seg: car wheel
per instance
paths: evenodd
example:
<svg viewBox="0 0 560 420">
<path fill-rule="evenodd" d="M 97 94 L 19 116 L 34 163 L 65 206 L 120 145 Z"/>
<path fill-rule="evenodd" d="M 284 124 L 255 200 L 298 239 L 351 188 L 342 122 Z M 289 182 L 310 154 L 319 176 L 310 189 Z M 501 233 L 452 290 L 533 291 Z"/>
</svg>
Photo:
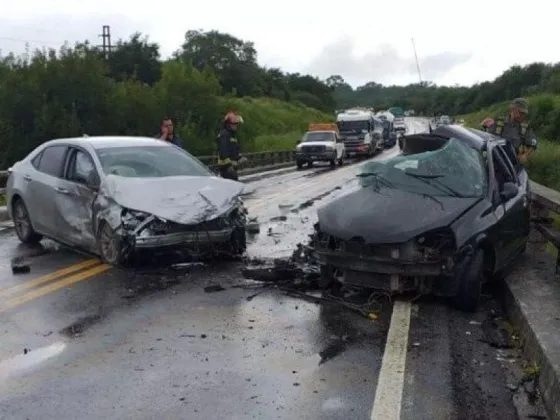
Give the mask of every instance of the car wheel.
<svg viewBox="0 0 560 420">
<path fill-rule="evenodd" d="M 42 237 L 34 231 L 26 205 L 21 198 L 17 198 L 12 205 L 12 215 L 15 229 L 18 237 L 22 243 L 31 244 L 36 244 L 41 241 Z"/>
<path fill-rule="evenodd" d="M 115 266 L 121 265 L 124 261 L 122 250 L 123 246 L 121 237 L 115 233 L 115 232 L 107 222 L 102 222 L 102 223 L 98 231 L 97 240 L 97 246 L 100 257 L 106 263 Z"/>
<path fill-rule="evenodd" d="M 246 231 L 245 227 L 236 227 L 233 231 L 230 239 L 231 253 L 235 256 L 241 256 L 245 252 L 247 247 L 246 236 Z"/>
<path fill-rule="evenodd" d="M 297 161 L 296 164 L 297 169 L 302 169 L 303 167 L 303 162 L 301 161 Z"/>
<path fill-rule="evenodd" d="M 457 294 L 454 299 L 455 306 L 459 309 L 466 312 L 475 312 L 478 308 L 480 299 L 483 280 L 484 266 L 484 254 L 482 249 L 478 249 L 472 257 L 467 261 L 458 274 L 459 289 Z"/>
</svg>

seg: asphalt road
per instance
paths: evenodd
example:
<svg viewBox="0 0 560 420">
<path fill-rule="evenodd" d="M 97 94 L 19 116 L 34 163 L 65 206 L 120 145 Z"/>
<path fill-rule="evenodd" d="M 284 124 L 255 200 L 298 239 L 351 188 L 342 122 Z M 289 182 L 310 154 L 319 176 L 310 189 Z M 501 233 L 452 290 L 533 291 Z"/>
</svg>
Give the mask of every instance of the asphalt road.
<svg viewBox="0 0 560 420">
<path fill-rule="evenodd" d="M 240 275 L 240 263 L 220 262 L 210 266 L 160 267 L 147 266 L 134 270 L 114 270 L 89 257 L 47 242 L 33 249 L 19 245 L 12 232 L 0 235 L 0 419 L 9 419 L 483 419 L 517 419 L 512 397 L 519 356 L 514 349 L 498 350 L 481 341 L 481 325 L 488 317 L 500 315 L 499 307 L 490 295 L 479 313 L 467 316 L 438 301 L 377 301 L 378 319 L 369 319 L 338 304 L 309 302 L 271 289 L 262 291 Z M 356 165 L 347 165 L 332 171 L 319 168 L 294 172 L 250 183 L 246 200 L 250 215 L 259 219 L 260 233 L 252 237 L 248 252 L 251 257 L 287 257 L 310 233 L 317 207 L 356 187 Z M 26 255 L 32 271 L 13 276 L 10 265 L 11 257 Z M 408 120 L 410 132 L 425 128 L 420 120 Z M 399 152 L 395 149 L 386 151 L 374 159 L 386 159 Z M 203 288 L 219 284 L 224 290 L 208 293 Z"/>
</svg>

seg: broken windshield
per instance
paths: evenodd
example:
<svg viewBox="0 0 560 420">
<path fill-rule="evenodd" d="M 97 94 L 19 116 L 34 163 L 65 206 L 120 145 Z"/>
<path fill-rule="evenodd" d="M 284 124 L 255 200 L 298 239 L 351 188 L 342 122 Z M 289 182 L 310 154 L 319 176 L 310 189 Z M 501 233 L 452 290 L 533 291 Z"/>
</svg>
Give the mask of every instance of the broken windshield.
<svg viewBox="0 0 560 420">
<path fill-rule="evenodd" d="M 400 155 L 382 162 L 378 161 L 370 162 L 361 166 L 358 176 L 361 187 L 385 187 L 389 183 L 394 188 L 413 193 L 434 196 L 467 197 L 480 197 L 485 194 L 487 184 L 485 167 L 482 158 L 475 150 L 452 138 L 441 149 L 408 155 Z M 383 179 L 385 185 L 379 185 L 378 179 Z"/>
<path fill-rule="evenodd" d="M 96 151 L 101 163 L 104 173 L 133 178 L 157 177 L 180 176 L 212 176 L 212 172 L 191 155 L 177 147 L 171 146 L 166 144 L 161 146 L 123 147 L 114 147 L 97 149 Z"/>
</svg>

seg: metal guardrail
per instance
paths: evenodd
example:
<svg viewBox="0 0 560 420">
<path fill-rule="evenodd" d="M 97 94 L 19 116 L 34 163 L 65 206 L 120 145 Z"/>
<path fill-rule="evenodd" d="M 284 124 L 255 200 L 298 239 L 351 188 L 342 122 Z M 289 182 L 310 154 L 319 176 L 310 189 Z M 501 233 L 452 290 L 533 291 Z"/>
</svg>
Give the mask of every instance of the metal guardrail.
<svg viewBox="0 0 560 420">
<path fill-rule="evenodd" d="M 295 162 L 295 151 L 267 151 L 263 152 L 260 152 L 244 154 L 248 161 L 242 165 L 242 169 L 248 169 L 282 163 Z M 217 156 L 208 155 L 206 156 L 197 156 L 198 159 L 212 170 L 215 171 L 217 168 Z M 9 174 L 8 171 L 0 171 L 0 195 L 4 194 L 6 182 Z"/>
<path fill-rule="evenodd" d="M 556 267 L 556 274 L 560 274 L 560 232 L 559 228 L 560 218 L 560 192 L 533 182 L 531 180 L 531 200 L 533 227 L 550 243 L 555 247 L 557 252 Z"/>
</svg>

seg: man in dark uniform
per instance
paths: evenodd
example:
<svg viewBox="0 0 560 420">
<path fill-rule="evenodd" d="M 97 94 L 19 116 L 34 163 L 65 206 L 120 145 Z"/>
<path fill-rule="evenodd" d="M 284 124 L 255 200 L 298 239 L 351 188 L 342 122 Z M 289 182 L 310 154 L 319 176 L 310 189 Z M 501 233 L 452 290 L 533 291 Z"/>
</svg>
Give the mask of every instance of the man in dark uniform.
<svg viewBox="0 0 560 420">
<path fill-rule="evenodd" d="M 241 116 L 233 112 L 228 112 L 225 117 L 223 122 L 223 126 L 217 138 L 218 158 L 218 166 L 221 177 L 237 181 L 238 177 L 237 166 L 247 160 L 240 153 L 240 147 L 236 135 L 239 125 L 244 122 Z"/>
<path fill-rule="evenodd" d="M 524 164 L 528 159 L 531 154 L 537 147 L 537 139 L 535 134 L 527 122 L 525 122 L 529 111 L 528 106 L 528 102 L 522 98 L 517 98 L 510 104 L 510 114 L 506 117 L 502 117 L 494 118 L 493 123 L 487 125 L 487 131 L 504 138 L 508 140 L 515 151 L 519 163 Z"/>
</svg>

